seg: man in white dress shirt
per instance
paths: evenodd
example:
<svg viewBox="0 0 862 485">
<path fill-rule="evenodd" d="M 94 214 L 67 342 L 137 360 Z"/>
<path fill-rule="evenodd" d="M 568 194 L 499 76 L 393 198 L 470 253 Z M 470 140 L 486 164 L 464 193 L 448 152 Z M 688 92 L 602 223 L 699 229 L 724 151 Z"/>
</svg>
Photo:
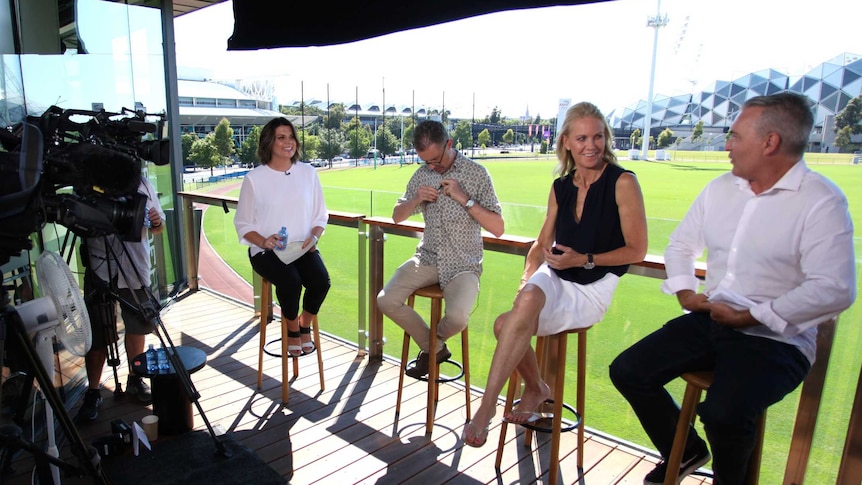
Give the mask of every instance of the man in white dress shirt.
<svg viewBox="0 0 862 485">
<path fill-rule="evenodd" d="M 651 441 L 665 459 L 670 453 L 680 410 L 663 386 L 685 372 L 712 370 L 715 374 L 714 382 L 698 410 L 712 453 L 715 484 L 742 484 L 756 440 L 755 419 L 771 406 L 802 383 L 814 361 L 817 325 L 847 309 L 856 299 L 856 287 L 853 230 L 846 197 L 834 183 L 809 169 L 802 159 L 814 121 L 807 98 L 790 92 L 748 99 L 732 126 L 726 146 L 733 169 L 707 184 L 671 237 L 665 255 L 667 278 L 662 285 L 663 292 L 675 295 L 686 314 L 672 320 L 619 355 L 609 368 L 612 382 L 632 406 Z M 711 459 L 706 444 L 691 427 L 680 471 L 680 479 Z M 707 250 L 707 275 L 702 290 L 694 273 L 695 261 Z M 646 478 L 644 484 L 663 483 L 667 463 L 663 460 Z"/>
</svg>

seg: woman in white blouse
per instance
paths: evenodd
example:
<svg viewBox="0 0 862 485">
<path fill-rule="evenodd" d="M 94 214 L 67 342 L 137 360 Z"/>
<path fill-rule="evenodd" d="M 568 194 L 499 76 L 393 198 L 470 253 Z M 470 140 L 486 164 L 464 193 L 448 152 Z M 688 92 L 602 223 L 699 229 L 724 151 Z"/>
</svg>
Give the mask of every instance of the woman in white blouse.
<svg viewBox="0 0 862 485">
<path fill-rule="evenodd" d="M 316 246 L 326 227 L 328 216 L 320 182 L 314 167 L 299 162 L 299 150 L 295 127 L 288 119 L 279 116 L 267 123 L 261 132 L 257 155 L 262 164 L 249 172 L 243 180 L 234 222 L 241 244 L 248 245 L 251 265 L 255 271 L 274 285 L 282 313 L 288 324 L 288 352 L 295 357 L 316 351 L 310 333 L 310 324 L 322 305 L 330 287 L 330 277 Z M 300 300 L 303 286 L 302 306 L 300 315 Z"/>
</svg>

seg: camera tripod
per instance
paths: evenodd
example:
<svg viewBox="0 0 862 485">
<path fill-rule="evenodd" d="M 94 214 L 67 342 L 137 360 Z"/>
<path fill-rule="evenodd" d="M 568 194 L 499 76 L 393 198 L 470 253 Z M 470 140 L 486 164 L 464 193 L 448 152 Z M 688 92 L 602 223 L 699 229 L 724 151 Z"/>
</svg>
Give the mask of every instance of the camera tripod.
<svg viewBox="0 0 862 485">
<path fill-rule="evenodd" d="M 12 307 L 4 300 L 4 307 L 0 316 L 0 369 L 3 366 L 7 337 L 11 335 L 26 359 L 47 401 L 71 445 L 72 451 L 77 459 L 76 465 L 50 455 L 40 447 L 24 439 L 22 429 L 13 423 L 0 427 L 0 475 L 10 469 L 12 459 L 19 450 L 27 451 L 33 455 L 40 484 L 53 483 L 51 468 L 52 464 L 70 474 L 82 478 L 89 475 L 95 484 L 111 484 L 100 465 L 100 457 L 94 448 L 86 446 L 67 412 L 64 405 L 40 360 L 21 319 Z"/>
<path fill-rule="evenodd" d="M 130 310 L 144 320 L 152 324 L 153 331 L 162 346 L 167 350 L 166 354 L 190 402 L 194 403 L 199 412 L 216 447 L 216 452 L 224 457 L 230 457 L 231 453 L 217 437 L 199 401 L 200 396 L 161 318 L 161 308 L 145 278 L 133 263 L 125 242 L 118 239 L 120 255 L 108 236 L 101 236 L 105 252 L 104 263 L 108 265 L 108 275 L 118 274 L 129 286 L 132 281 L 137 281 L 139 288 L 128 292 L 128 298 L 123 298 L 119 293 L 116 277 L 111 277 L 107 285 L 102 285 L 101 294 L 96 296 L 103 299 L 98 305 L 112 305 L 115 299 L 122 307 Z M 119 363 L 116 339 L 116 318 L 113 325 L 104 326 L 113 328 L 113 330 L 106 328 L 106 336 L 113 345 L 108 345 L 109 365 L 113 358 L 114 378 L 117 386 L 115 394 L 122 393 L 116 368 Z M 127 272 L 127 268 L 134 270 L 134 278 L 130 278 Z M 127 264 L 119 264 L 121 255 Z M 94 271 L 93 277 L 99 280 Z M 136 356 L 128 355 L 129 360 Z"/>
</svg>

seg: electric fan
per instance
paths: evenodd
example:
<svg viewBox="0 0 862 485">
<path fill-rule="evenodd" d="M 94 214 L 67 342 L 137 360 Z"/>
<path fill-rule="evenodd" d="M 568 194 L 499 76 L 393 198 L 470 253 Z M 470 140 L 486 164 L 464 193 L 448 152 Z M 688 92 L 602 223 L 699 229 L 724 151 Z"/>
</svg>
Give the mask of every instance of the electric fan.
<svg viewBox="0 0 862 485">
<path fill-rule="evenodd" d="M 53 339 L 56 336 L 68 351 L 77 356 L 84 356 L 91 346 L 91 331 L 89 318 L 81 291 L 68 266 L 59 254 L 46 250 L 39 257 L 36 264 L 36 272 L 42 297 L 29 301 L 15 307 L 28 333 L 33 336 L 37 353 L 52 385 L 54 380 Z M 56 445 L 54 429 L 54 411 L 46 401 L 45 410 L 46 427 L 48 442 L 48 452 L 51 456 L 58 457 L 59 453 Z M 59 469 L 54 464 L 51 468 L 55 484 L 59 484 Z"/>
</svg>

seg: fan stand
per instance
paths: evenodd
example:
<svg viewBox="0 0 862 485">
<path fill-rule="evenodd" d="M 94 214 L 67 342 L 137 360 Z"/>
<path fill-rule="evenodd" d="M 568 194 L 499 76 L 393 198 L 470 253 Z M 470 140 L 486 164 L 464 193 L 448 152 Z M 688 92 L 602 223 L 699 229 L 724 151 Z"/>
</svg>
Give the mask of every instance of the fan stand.
<svg viewBox="0 0 862 485">
<path fill-rule="evenodd" d="M 24 450 L 33 454 L 40 483 L 53 483 L 52 465 L 80 478 L 90 475 L 94 484 L 110 484 L 111 482 L 100 467 L 100 458 L 95 449 L 86 445 L 74 425 L 66 410 L 63 402 L 59 396 L 33 345 L 21 320 L 16 311 L 7 305 L 0 315 L 0 366 L 2 366 L 7 335 L 8 331 L 14 335 L 33 371 L 46 400 L 70 442 L 73 454 L 78 458 L 79 465 L 72 464 L 55 457 L 22 438 L 22 429 L 16 425 L 7 425 L 0 428 L 0 449 L 6 449 L 0 464 L 0 473 L 5 472 L 11 464 L 11 460 L 17 450 Z"/>
</svg>

